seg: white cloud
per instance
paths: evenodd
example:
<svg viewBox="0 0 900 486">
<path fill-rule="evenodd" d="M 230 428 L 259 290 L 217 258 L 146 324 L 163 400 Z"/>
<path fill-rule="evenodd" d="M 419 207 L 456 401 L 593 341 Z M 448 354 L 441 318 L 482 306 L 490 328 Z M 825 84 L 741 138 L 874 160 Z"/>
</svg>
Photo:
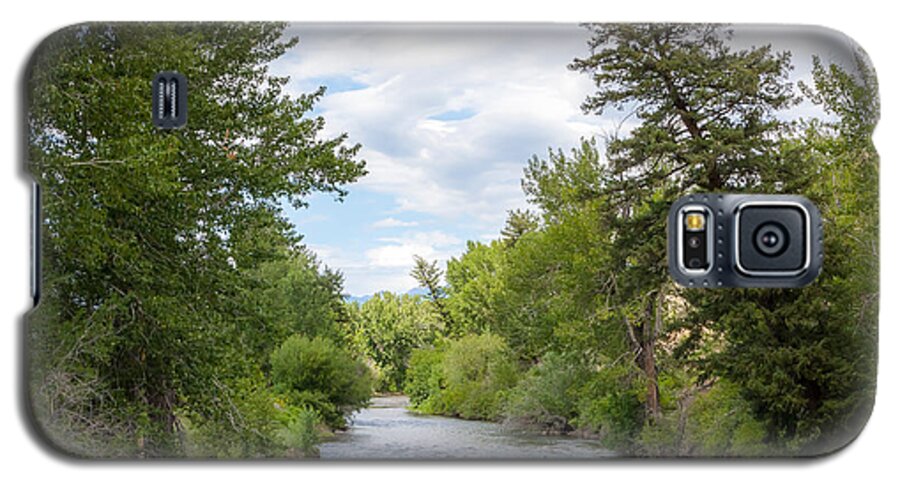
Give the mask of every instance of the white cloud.
<svg viewBox="0 0 900 486">
<path fill-rule="evenodd" d="M 464 220 L 479 227 L 479 233 L 496 230 L 508 209 L 526 206 L 520 185 L 523 168 L 531 154 L 545 154 L 548 147 L 574 147 L 581 137 L 602 133 L 603 127 L 597 118 L 581 114 L 579 104 L 592 89 L 590 78 L 565 68 L 574 56 L 587 54 L 587 32 L 575 25 L 534 26 L 374 26 L 352 25 L 309 26 L 297 25 L 288 32 L 301 38 L 297 48 L 273 66 L 274 72 L 292 76 L 291 90 L 309 91 L 316 81 L 345 76 L 364 87 L 325 95 L 318 107 L 330 134 L 345 132 L 363 147 L 361 154 L 368 162 L 369 174 L 357 184 L 394 198 L 398 211 L 419 211 L 439 218 Z"/>
<path fill-rule="evenodd" d="M 413 227 L 418 225 L 420 223 L 413 221 L 404 221 L 391 217 L 382 219 L 371 224 L 372 228 L 380 229 L 384 228 Z"/>
<path fill-rule="evenodd" d="M 389 244 L 369 249 L 365 253 L 369 265 L 376 267 L 396 267 L 410 269 L 414 263 L 414 256 L 418 255 L 427 260 L 445 260 L 461 248 L 462 241 L 458 238 L 440 231 L 410 233 L 401 237 L 382 238 L 378 240 Z"/>
<path fill-rule="evenodd" d="M 575 25 L 439 25 L 303 24 L 290 27 L 286 35 L 301 37 L 298 46 L 271 66 L 273 73 L 292 77 L 287 90 L 296 94 L 312 91 L 321 83 L 332 88 L 317 105 L 317 113 L 326 119 L 325 136 L 348 132 L 351 142 L 362 144 L 360 156 L 367 160 L 369 174 L 354 185 L 391 198 L 395 217 L 386 217 L 383 210 L 361 224 L 373 229 L 438 228 L 442 231 L 406 233 L 398 237 L 377 239 L 387 231 L 379 231 L 353 247 L 358 248 L 314 248 L 328 264 L 344 271 L 348 293 L 365 294 L 378 290 L 405 292 L 416 285 L 408 274 L 414 254 L 441 261 L 462 251 L 464 243 L 451 232 L 485 239 L 498 234 L 508 210 L 527 206 L 519 184 L 524 166 L 532 155 L 545 156 L 549 147 L 568 149 L 578 145 L 580 137 L 626 134 L 640 121 L 623 112 L 609 111 L 602 117 L 582 114 L 579 104 L 595 89 L 589 76 L 566 69 L 573 58 L 587 55 L 587 31 Z M 811 48 L 798 38 L 774 49 L 795 48 L 796 78 L 808 77 Z M 735 36 L 737 45 L 765 42 L 772 37 L 755 27 Z M 836 43 L 833 52 L 844 53 L 845 47 Z"/>
<path fill-rule="evenodd" d="M 442 268 L 450 257 L 457 255 L 464 250 L 464 242 L 459 238 L 441 231 L 406 232 L 402 236 L 380 238 L 374 241 L 374 246 L 363 251 L 355 252 L 333 245 L 307 245 L 319 258 L 323 263 L 333 269 L 340 270 L 345 279 L 345 291 L 352 295 L 366 295 L 385 290 L 400 293 L 404 293 L 419 286 L 409 274 L 414 265 L 414 256 L 418 255 L 430 261 L 437 260 Z"/>
</svg>

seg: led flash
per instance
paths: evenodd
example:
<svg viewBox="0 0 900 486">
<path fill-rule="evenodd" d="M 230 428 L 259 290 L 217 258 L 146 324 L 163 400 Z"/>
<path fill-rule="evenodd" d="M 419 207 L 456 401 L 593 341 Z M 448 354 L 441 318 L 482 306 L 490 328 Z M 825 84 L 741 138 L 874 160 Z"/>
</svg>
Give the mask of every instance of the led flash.
<svg viewBox="0 0 900 486">
<path fill-rule="evenodd" d="M 706 220 L 704 214 L 697 212 L 693 212 L 685 214 L 685 226 L 687 230 L 694 231 L 701 231 L 705 228 Z"/>
</svg>

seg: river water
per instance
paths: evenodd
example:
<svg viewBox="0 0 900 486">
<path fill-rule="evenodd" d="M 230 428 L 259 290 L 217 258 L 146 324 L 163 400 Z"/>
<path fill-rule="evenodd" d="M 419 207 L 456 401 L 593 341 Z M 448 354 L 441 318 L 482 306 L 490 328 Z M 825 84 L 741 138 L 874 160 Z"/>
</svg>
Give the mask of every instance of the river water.
<svg viewBox="0 0 900 486">
<path fill-rule="evenodd" d="M 358 412 L 353 416 L 352 425 L 347 431 L 338 433 L 336 437 L 320 445 L 321 459 L 584 459 L 610 457 L 613 453 L 597 445 L 596 441 L 562 436 L 549 436 L 517 432 L 501 424 L 444 417 L 415 414 L 406 410 L 408 402 L 405 396 L 375 397 L 369 407 Z"/>
</svg>

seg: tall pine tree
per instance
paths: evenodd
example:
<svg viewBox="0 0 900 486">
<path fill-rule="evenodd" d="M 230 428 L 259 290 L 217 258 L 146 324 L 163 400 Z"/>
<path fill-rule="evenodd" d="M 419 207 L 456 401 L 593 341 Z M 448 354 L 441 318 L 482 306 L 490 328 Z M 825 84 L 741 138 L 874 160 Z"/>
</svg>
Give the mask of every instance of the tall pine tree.
<svg viewBox="0 0 900 486">
<path fill-rule="evenodd" d="M 635 361 L 646 381 L 646 414 L 652 419 L 660 415 L 660 407 L 655 347 L 659 334 L 665 331 L 664 313 L 667 297 L 674 292 L 666 271 L 665 216 L 672 201 L 688 191 L 762 190 L 778 181 L 778 138 L 785 125 L 774 115 L 796 102 L 788 78 L 789 53 L 775 53 L 768 45 L 737 51 L 727 45 L 732 33 L 722 25 L 648 24 L 642 25 L 588 25 L 590 56 L 573 60 L 570 68 L 590 75 L 598 89 L 581 106 L 586 113 L 601 114 L 612 108 L 634 117 L 636 125 L 609 139 L 606 153 L 610 163 L 602 191 L 610 205 L 605 214 L 616 240 L 613 246 L 617 286 L 612 297 L 622 309 L 625 328 L 634 349 Z"/>
</svg>

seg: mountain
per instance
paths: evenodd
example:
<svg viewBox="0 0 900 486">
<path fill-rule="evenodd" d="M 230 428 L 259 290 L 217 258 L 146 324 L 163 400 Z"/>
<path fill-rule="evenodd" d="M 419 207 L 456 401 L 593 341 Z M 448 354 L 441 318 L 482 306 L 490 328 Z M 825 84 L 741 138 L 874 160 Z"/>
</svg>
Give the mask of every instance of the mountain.
<svg viewBox="0 0 900 486">
<path fill-rule="evenodd" d="M 362 304 L 371 299 L 375 294 L 369 294 L 360 296 L 348 295 L 344 296 L 344 300 L 345 302 Z M 405 294 L 408 295 L 427 295 L 427 290 L 424 288 L 419 287 L 408 290 Z M 387 291 L 379 291 L 381 292 L 376 292 L 376 294 L 385 292 Z"/>
</svg>

